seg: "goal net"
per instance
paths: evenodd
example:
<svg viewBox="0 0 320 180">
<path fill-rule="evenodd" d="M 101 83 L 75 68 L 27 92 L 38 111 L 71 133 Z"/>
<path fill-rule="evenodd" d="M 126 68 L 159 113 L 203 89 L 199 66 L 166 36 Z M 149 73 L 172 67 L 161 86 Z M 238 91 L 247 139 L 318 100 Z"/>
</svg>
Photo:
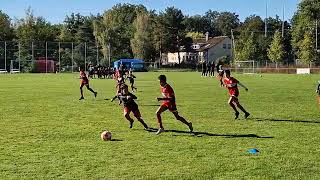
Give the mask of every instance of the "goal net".
<svg viewBox="0 0 320 180">
<path fill-rule="evenodd" d="M 253 74 L 258 73 L 257 70 L 258 65 L 259 67 L 259 63 L 257 61 L 249 60 L 247 61 L 235 61 L 234 64 L 234 70 L 236 73 L 249 74 Z"/>
</svg>

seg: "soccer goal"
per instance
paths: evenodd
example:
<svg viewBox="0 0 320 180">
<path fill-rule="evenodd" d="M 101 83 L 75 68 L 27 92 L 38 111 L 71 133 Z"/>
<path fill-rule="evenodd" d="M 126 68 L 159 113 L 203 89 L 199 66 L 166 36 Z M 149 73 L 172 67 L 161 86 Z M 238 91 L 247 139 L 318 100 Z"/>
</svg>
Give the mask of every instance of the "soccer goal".
<svg viewBox="0 0 320 180">
<path fill-rule="evenodd" d="M 259 65 L 260 64 L 256 61 L 252 60 L 247 60 L 249 61 L 236 61 L 234 62 L 234 66 L 235 72 L 239 73 L 248 74 L 253 74 L 258 73 L 257 70 L 257 69 Z"/>
</svg>

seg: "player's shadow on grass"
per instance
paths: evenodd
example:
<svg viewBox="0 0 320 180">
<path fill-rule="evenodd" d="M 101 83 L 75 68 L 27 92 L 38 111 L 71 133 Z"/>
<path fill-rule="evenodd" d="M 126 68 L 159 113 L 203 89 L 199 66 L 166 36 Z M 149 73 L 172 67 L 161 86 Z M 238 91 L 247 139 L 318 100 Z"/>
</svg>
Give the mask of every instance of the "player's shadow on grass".
<svg viewBox="0 0 320 180">
<path fill-rule="evenodd" d="M 111 139 L 111 141 L 122 141 L 124 140 L 118 139 Z"/>
<path fill-rule="evenodd" d="M 261 136 L 254 134 L 217 134 L 206 132 L 193 132 L 177 130 L 164 130 L 167 132 L 172 132 L 182 134 L 188 134 L 193 135 L 197 137 L 208 136 L 222 137 L 229 138 L 275 138 L 271 136 Z M 158 130 L 154 128 L 149 128 L 148 132 L 155 132 Z M 177 135 L 172 135 L 175 136 L 179 136 Z"/>
<path fill-rule="evenodd" d="M 320 119 L 319 121 L 313 120 L 291 120 L 281 119 L 265 118 L 251 118 L 252 120 L 257 121 L 266 121 L 281 122 L 285 122 L 300 123 L 311 123 L 320 124 Z"/>
<path fill-rule="evenodd" d="M 161 105 L 158 104 L 143 104 L 138 106 L 150 106 L 157 107 Z"/>
</svg>

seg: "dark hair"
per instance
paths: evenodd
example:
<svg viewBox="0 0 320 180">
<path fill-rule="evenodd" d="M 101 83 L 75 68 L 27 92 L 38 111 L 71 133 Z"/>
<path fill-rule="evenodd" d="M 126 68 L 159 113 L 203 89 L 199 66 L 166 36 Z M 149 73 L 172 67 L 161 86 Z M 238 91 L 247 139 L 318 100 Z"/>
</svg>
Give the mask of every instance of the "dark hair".
<svg viewBox="0 0 320 180">
<path fill-rule="evenodd" d="M 230 70 L 224 70 L 226 74 L 230 74 L 229 75 L 231 74 Z"/>
<path fill-rule="evenodd" d="M 165 75 L 161 75 L 157 78 L 161 81 L 166 81 L 166 76 Z"/>
<path fill-rule="evenodd" d="M 129 87 L 125 84 L 121 84 L 120 88 L 122 89 L 127 88 Z"/>
<path fill-rule="evenodd" d="M 80 70 L 84 70 L 85 69 L 84 66 L 80 66 Z"/>
</svg>

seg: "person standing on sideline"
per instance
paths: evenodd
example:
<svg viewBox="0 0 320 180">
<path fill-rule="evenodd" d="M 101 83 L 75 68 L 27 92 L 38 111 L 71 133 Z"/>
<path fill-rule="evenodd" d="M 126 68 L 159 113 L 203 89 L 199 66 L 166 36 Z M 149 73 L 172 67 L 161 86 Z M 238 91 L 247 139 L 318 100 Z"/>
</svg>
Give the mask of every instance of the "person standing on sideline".
<svg viewBox="0 0 320 180">
<path fill-rule="evenodd" d="M 214 60 L 211 64 L 211 68 L 210 72 L 211 70 L 210 75 L 212 77 L 214 77 L 215 65 Z"/>
<path fill-rule="evenodd" d="M 209 77 L 210 77 L 211 67 L 211 65 L 209 61 L 207 63 L 207 69 L 206 76 Z"/>
<path fill-rule="evenodd" d="M 201 65 L 202 69 L 202 73 L 201 76 L 204 77 L 205 77 L 207 69 L 206 71 L 206 67 L 207 68 L 205 61 L 203 61 Z"/>
</svg>

